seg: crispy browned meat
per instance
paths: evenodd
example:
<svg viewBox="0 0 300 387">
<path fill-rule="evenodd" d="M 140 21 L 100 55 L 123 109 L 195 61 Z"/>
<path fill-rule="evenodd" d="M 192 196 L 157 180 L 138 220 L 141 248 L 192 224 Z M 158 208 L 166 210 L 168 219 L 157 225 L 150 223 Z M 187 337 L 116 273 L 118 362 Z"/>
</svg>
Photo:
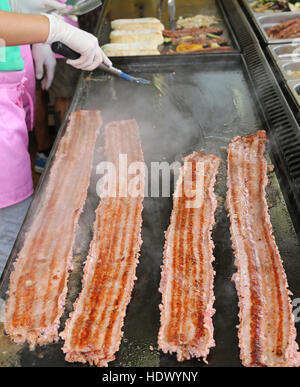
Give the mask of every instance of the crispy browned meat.
<svg viewBox="0 0 300 387">
<path fill-rule="evenodd" d="M 272 27 L 267 30 L 267 34 L 270 38 L 275 39 L 280 39 L 295 38 L 300 37 L 300 18 L 296 18 L 296 19 L 289 20 L 285 22 L 278 24 L 273 27 Z"/>
<path fill-rule="evenodd" d="M 203 28 L 186 28 L 178 30 L 164 30 L 163 32 L 163 36 L 166 37 L 170 37 L 179 38 L 183 36 L 187 36 L 192 35 L 190 36 L 196 37 L 202 34 L 206 34 L 209 33 L 217 35 L 221 35 L 224 31 L 220 28 L 216 27 L 207 27 Z"/>
<path fill-rule="evenodd" d="M 139 194 L 135 197 L 131 196 L 125 197 L 119 196 L 118 191 L 116 197 L 103 197 L 96 211 L 96 220 L 94 224 L 94 234 L 85 266 L 82 291 L 74 305 L 74 311 L 71 315 L 61 336 L 65 341 L 63 350 L 66 354 L 66 360 L 70 362 L 78 362 L 94 364 L 98 366 L 106 366 L 110 361 L 114 360 L 116 351 L 118 351 L 122 336 L 122 328 L 126 311 L 134 284 L 136 267 L 138 263 L 139 252 L 141 243 L 141 233 L 143 201 L 143 194 Z M 143 156 L 140 142 L 138 126 L 135 120 L 112 122 L 106 128 L 106 154 L 108 160 L 118 166 L 120 154 L 127 155 L 128 166 L 137 162 L 143 164 Z M 143 172 L 136 176 L 141 192 L 144 192 L 144 177 Z M 117 188 L 122 184 L 117 178 Z"/>
<path fill-rule="evenodd" d="M 234 279 L 238 293 L 240 312 L 239 338 L 240 354 L 243 365 L 248 366 L 300 366 L 300 357 L 296 340 L 296 332 L 287 281 L 279 252 L 274 238 L 265 195 L 265 188 L 268 182 L 267 173 L 268 166 L 264 155 L 266 139 L 265 131 L 260 131 L 255 135 L 234 138 L 228 148 L 228 183 L 227 204 L 231 223 L 230 227 L 237 269 Z"/>
<path fill-rule="evenodd" d="M 161 317 L 161 325 L 158 338 L 158 346 L 164 352 L 176 353 L 178 361 L 193 358 L 207 358 L 210 348 L 214 346 L 212 316 L 214 312 L 213 306 L 214 298 L 213 287 L 214 271 L 212 266 L 214 245 L 211 236 L 212 228 L 214 224 L 214 213 L 217 205 L 214 193 L 214 185 L 220 161 L 217 156 L 194 153 L 183 160 L 193 164 L 193 172 L 189 173 L 182 167 L 174 195 L 174 205 L 170 225 L 166 234 L 166 239 L 160 289 L 162 294 Z M 189 204 L 192 195 L 183 188 L 191 186 L 199 192 L 203 192 L 202 201 L 193 209 Z M 197 163 L 202 163 L 202 170 L 197 168 Z M 204 177 L 200 182 L 200 176 L 201 170 Z M 198 178 L 198 187 L 196 184 Z"/>
<path fill-rule="evenodd" d="M 200 38 L 196 38 L 198 37 L 190 39 L 172 38 L 172 42 L 178 44 L 186 43 L 191 44 L 203 44 L 203 46 L 210 46 L 211 43 L 216 43 L 220 45 L 221 46 L 230 44 L 230 41 L 225 39 L 220 39 Z"/>
<path fill-rule="evenodd" d="M 65 134 L 59 142 L 55 160 L 50 172 L 50 176 L 44 195 L 44 200 L 37 212 L 18 257 L 10 281 L 5 326 L 6 331 L 16 343 L 23 343 L 27 341 L 32 349 L 38 344 L 42 345 L 58 340 L 58 333 L 59 321 L 64 309 L 67 286 L 68 273 L 71 268 L 72 249 L 75 238 L 75 232 L 79 217 L 84 205 L 90 180 L 95 143 L 102 121 L 100 111 L 79 111 L 72 113 Z"/>
</svg>

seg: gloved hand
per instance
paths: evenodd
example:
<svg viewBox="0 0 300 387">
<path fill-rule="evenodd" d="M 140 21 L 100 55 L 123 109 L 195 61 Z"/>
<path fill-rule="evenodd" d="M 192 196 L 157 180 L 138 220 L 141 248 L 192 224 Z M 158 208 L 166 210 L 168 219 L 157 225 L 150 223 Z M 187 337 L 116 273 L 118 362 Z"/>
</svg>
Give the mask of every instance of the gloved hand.
<svg viewBox="0 0 300 387">
<path fill-rule="evenodd" d="M 99 46 L 97 38 L 93 35 L 89 33 L 64 22 L 60 17 L 54 15 L 42 14 L 47 17 L 48 17 L 50 25 L 50 32 L 46 43 L 50 44 L 54 42 L 59 41 L 63 43 L 82 56 L 76 60 L 67 60 L 67 63 L 74 67 L 82 70 L 91 71 L 98 67 L 102 62 L 109 67 L 113 66 L 112 63 L 103 52 Z"/>
<path fill-rule="evenodd" d="M 53 9 L 58 10 L 62 10 L 66 9 L 67 5 L 59 2 L 60 1 L 52 0 L 9 0 L 10 7 L 12 12 L 18 13 L 31 14 L 39 14 Z"/>
<path fill-rule="evenodd" d="M 35 65 L 35 73 L 38 80 L 42 79 L 41 85 L 43 90 L 48 90 L 53 80 L 55 72 L 56 64 L 56 59 L 51 49 L 50 45 L 46 44 L 33 44 L 32 47 L 32 54 Z"/>
</svg>

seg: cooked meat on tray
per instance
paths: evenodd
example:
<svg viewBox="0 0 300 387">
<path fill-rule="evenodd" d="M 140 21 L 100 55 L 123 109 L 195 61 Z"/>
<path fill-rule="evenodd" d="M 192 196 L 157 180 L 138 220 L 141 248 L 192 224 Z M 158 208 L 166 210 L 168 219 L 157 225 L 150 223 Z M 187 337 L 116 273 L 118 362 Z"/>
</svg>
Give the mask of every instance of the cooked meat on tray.
<svg viewBox="0 0 300 387">
<path fill-rule="evenodd" d="M 266 31 L 268 36 L 272 39 L 286 39 L 299 38 L 300 36 L 300 18 L 296 18 L 276 25 L 270 28 Z"/>
<path fill-rule="evenodd" d="M 230 228 L 237 269 L 234 279 L 239 297 L 240 318 L 239 333 L 240 356 L 244 366 L 300 366 L 300 355 L 296 341 L 296 332 L 286 276 L 278 249 L 274 238 L 265 195 L 265 188 L 268 182 L 267 174 L 268 166 L 264 155 L 266 139 L 265 131 L 260 131 L 255 135 L 234 138 L 228 148 L 228 182 L 227 203 L 231 224 Z"/>
<path fill-rule="evenodd" d="M 186 36 L 188 37 L 180 38 L 173 38 L 171 39 L 172 43 L 180 45 L 183 44 L 200 44 L 204 46 L 202 47 L 209 47 L 214 44 L 216 44 L 219 46 L 226 46 L 230 44 L 230 40 L 224 39 L 220 37 L 214 37 L 210 38 L 206 37 L 197 37 L 193 38 L 192 36 Z"/>
<path fill-rule="evenodd" d="M 24 244 L 18 256 L 10 281 L 5 322 L 5 330 L 17 344 L 28 342 L 32 350 L 38 344 L 46 344 L 58 340 L 59 321 L 64 311 L 68 275 L 71 268 L 72 249 L 75 238 L 75 232 L 79 218 L 85 202 L 90 179 L 95 143 L 102 121 L 100 111 L 80 111 L 71 113 L 70 120 L 65 134 L 59 142 L 54 163 L 51 170 L 43 201 L 26 236 Z"/>
<path fill-rule="evenodd" d="M 158 342 L 159 348 L 166 353 L 176 353 L 178 361 L 194 358 L 207 358 L 210 348 L 214 346 L 212 317 L 214 313 L 213 304 L 215 299 L 213 290 L 214 272 L 212 265 L 214 245 L 211 236 L 212 229 L 215 221 L 214 215 L 217 204 L 214 192 L 214 185 L 219 166 L 221 160 L 217 156 L 198 153 L 193 153 L 183 160 L 192 165 L 191 171 L 182 167 L 174 195 L 174 205 L 171 217 L 170 225 L 166 234 L 166 239 L 160 289 L 162 294 L 161 317 L 161 326 L 159 331 Z M 202 194 L 197 204 L 193 207 L 190 202 L 194 192 L 185 192 L 185 186 Z"/>
<path fill-rule="evenodd" d="M 216 27 L 209 27 L 205 28 L 188 28 L 180 30 L 164 30 L 163 34 L 165 38 L 164 41 L 166 47 L 170 47 L 169 51 L 165 52 L 168 54 L 180 54 L 208 52 L 227 51 L 232 51 L 232 49 L 229 45 L 232 43 L 229 40 L 225 39 L 221 36 L 219 36 L 223 34 L 223 29 Z"/>
<path fill-rule="evenodd" d="M 205 28 L 186 28 L 178 30 L 163 30 L 163 36 L 165 37 L 180 38 L 184 36 L 187 36 L 198 37 L 201 35 L 205 35 L 209 33 L 211 34 L 220 35 L 224 32 L 223 31 L 222 29 L 218 27 L 209 27 Z"/>
<path fill-rule="evenodd" d="M 111 22 L 112 31 L 110 34 L 110 43 L 103 46 L 102 48 L 109 57 L 118 56 L 159 55 L 162 53 L 167 54 L 178 54 L 192 52 L 231 51 L 231 49 L 219 49 L 221 47 L 230 45 L 230 41 L 221 37 L 223 30 L 218 27 L 211 27 L 212 23 L 188 23 L 192 27 L 174 30 L 167 30 L 160 27 L 164 27 L 157 18 L 142 18 L 138 19 L 124 19 L 119 19 Z M 212 20 L 216 21 L 217 19 L 213 17 L 208 17 Z M 190 46 L 180 46 L 186 43 Z M 198 47 L 191 46 L 197 44 Z M 160 46 L 164 43 L 164 47 Z"/>
<path fill-rule="evenodd" d="M 117 181 L 117 191 L 115 197 L 111 195 L 102 198 L 96 212 L 96 220 L 94 224 L 94 233 L 84 270 L 82 291 L 74 305 L 74 309 L 61 336 L 65 341 L 63 350 L 66 354 L 66 361 L 88 363 L 100 366 L 105 366 L 114 359 L 122 338 L 122 328 L 126 311 L 134 284 L 136 267 L 138 263 L 139 252 L 141 243 L 141 233 L 144 185 L 144 178 L 143 171 L 136 175 L 139 194 L 125 197 L 117 192 L 124 192 L 123 181 Z M 139 161 L 143 166 L 143 155 L 140 142 L 138 126 L 135 120 L 130 120 L 110 123 L 106 126 L 105 153 L 109 162 L 118 167 L 120 154 L 127 155 L 128 165 Z M 120 171 L 117 167 L 117 177 Z"/>
</svg>

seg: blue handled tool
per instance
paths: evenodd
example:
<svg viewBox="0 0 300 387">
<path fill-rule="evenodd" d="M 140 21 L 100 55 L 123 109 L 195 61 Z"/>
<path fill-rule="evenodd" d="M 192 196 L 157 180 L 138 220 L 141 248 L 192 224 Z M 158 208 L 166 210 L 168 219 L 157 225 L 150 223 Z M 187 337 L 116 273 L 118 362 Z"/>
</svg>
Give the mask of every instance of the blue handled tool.
<svg viewBox="0 0 300 387">
<path fill-rule="evenodd" d="M 104 64 L 100 64 L 98 68 L 103 71 L 110 74 L 126 80 L 128 81 L 135 82 L 141 84 L 149 84 L 152 83 L 148 80 L 131 76 L 125 73 L 120 70 L 113 67 L 108 67 Z M 61 55 L 69 59 L 74 60 L 80 58 L 80 54 L 71 49 L 64 44 L 60 42 L 54 42 L 51 46 L 53 51 L 56 53 Z"/>
</svg>

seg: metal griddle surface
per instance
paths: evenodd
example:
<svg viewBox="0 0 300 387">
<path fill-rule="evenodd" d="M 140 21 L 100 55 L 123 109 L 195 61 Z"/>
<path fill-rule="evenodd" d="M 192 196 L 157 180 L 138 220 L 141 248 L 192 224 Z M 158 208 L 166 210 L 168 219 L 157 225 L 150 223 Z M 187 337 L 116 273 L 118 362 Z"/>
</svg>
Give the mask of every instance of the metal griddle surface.
<svg viewBox="0 0 300 387">
<path fill-rule="evenodd" d="M 164 232 L 168 227 L 172 204 L 171 198 L 145 198 L 144 204 L 142 238 L 143 242 L 135 286 L 125 321 L 123 340 L 115 361 L 109 366 L 240 366 L 237 332 L 238 316 L 238 300 L 234 284 L 231 279 L 235 270 L 229 230 L 229 222 L 224 204 L 226 189 L 226 148 L 234 136 L 245 135 L 264 129 L 244 66 L 241 55 L 228 56 L 226 62 L 195 59 L 193 65 L 174 65 L 158 70 L 153 69 L 137 74 L 154 82 L 152 86 L 135 85 L 122 80 L 109 78 L 97 74 L 82 81 L 71 110 L 86 109 L 101 109 L 105 123 L 112 120 L 136 118 L 139 125 L 145 159 L 149 168 L 151 162 L 166 161 L 173 162 L 194 151 L 211 152 L 221 157 L 223 161 L 215 188 L 219 204 L 216 214 L 216 224 L 213 232 L 215 263 L 215 303 L 216 313 L 213 319 L 215 330 L 216 347 L 212 349 L 208 359 L 208 365 L 195 360 L 178 363 L 175 356 L 165 355 L 157 350 L 157 336 L 160 322 L 159 305 L 162 296 L 158 293 L 164 242 Z M 299 258 L 300 246 L 276 178 L 276 172 L 271 172 L 267 195 L 274 232 L 284 263 L 293 299 L 300 297 L 300 262 Z M 86 204 L 80 220 L 74 252 L 75 267 L 70 279 L 66 314 L 62 319 L 61 329 L 79 291 L 82 272 L 82 263 L 85 259 L 92 234 L 94 212 L 99 200 L 95 191 L 97 179 L 94 166 L 104 157 L 101 148 L 103 141 L 103 133 L 97 143 L 93 173 Z M 33 353 L 29 351 L 27 345 L 21 347 L 12 343 L 8 337 L 3 335 L 3 326 L 1 323 L 0 346 L 0 366 L 18 365 L 23 366 L 75 366 L 65 361 L 61 348 L 62 342 L 37 348 Z M 2 281 L 1 298 L 5 298 L 8 282 L 8 275 L 26 232 L 43 197 L 43 190 L 48 180 L 45 176 L 18 240 Z M 128 66 L 125 70 L 132 73 L 135 68 Z"/>
</svg>

